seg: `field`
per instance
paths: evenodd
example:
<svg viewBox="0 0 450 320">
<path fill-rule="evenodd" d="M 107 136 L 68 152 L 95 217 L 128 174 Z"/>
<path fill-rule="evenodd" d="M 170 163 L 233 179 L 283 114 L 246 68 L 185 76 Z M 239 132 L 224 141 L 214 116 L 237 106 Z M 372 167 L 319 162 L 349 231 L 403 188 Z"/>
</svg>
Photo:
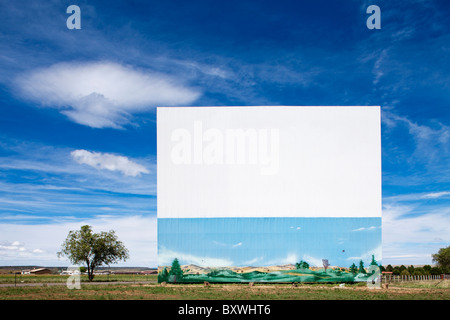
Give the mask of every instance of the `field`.
<svg viewBox="0 0 450 320">
<path fill-rule="evenodd" d="M 147 276 L 129 275 L 122 276 L 112 275 L 109 282 L 91 284 L 83 281 L 80 290 L 70 290 L 62 283 L 61 276 L 33 276 L 35 281 L 41 280 L 33 285 L 25 285 L 26 283 L 32 284 L 31 279 L 23 282 L 14 287 L 14 276 L 0 276 L 0 281 L 4 284 L 0 286 L 0 300 L 7 300 L 209 300 L 310 300 L 450 300 L 450 280 L 440 281 L 423 281 L 399 283 L 392 283 L 388 289 L 368 289 L 365 283 L 347 284 L 342 288 L 335 284 L 299 284 L 295 287 L 290 284 L 256 284 L 252 286 L 245 284 L 212 284 L 206 287 L 202 284 L 169 284 L 162 286 L 156 283 L 156 276 L 151 275 Z M 103 278 L 107 276 L 100 276 L 94 280 L 108 280 Z M 59 278 L 59 283 L 54 281 Z"/>
<path fill-rule="evenodd" d="M 22 275 L 0 274 L 0 285 L 5 284 L 25 284 L 42 283 L 46 284 L 55 283 L 66 283 L 69 276 L 63 276 L 55 274 L 47 275 Z M 132 283 L 137 282 L 157 282 L 157 275 L 128 274 L 111 274 L 109 275 L 95 275 L 93 282 L 128 282 Z M 88 275 L 81 275 L 81 283 L 88 282 Z"/>
</svg>

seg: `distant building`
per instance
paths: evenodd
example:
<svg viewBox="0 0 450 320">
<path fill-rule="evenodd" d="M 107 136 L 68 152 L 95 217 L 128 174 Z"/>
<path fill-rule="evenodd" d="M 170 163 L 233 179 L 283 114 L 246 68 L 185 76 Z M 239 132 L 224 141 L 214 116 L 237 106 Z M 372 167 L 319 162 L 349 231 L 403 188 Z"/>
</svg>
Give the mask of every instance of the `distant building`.
<svg viewBox="0 0 450 320">
<path fill-rule="evenodd" d="M 78 270 L 66 270 L 61 272 L 60 271 L 60 275 L 69 275 L 80 274 L 82 273 Z"/>
<path fill-rule="evenodd" d="M 39 268 L 35 269 L 31 270 L 30 269 L 29 274 L 42 275 L 46 274 L 50 274 L 53 272 L 50 269 L 46 268 Z"/>
<path fill-rule="evenodd" d="M 140 273 L 145 275 L 150 274 L 156 274 L 159 272 L 156 270 L 143 270 L 145 271 L 141 271 Z"/>
</svg>

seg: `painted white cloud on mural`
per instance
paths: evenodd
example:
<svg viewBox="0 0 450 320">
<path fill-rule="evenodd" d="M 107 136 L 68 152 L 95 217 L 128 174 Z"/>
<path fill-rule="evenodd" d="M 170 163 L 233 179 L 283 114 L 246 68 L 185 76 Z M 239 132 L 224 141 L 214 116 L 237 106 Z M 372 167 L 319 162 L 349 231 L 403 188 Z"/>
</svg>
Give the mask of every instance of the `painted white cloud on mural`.
<svg viewBox="0 0 450 320">
<path fill-rule="evenodd" d="M 179 259 L 180 264 L 193 264 L 198 266 L 207 267 L 220 267 L 233 265 L 232 261 L 228 259 L 217 258 L 204 256 L 198 256 L 170 250 L 163 246 L 161 246 L 158 251 L 158 266 L 170 266 L 175 258 Z"/>
</svg>

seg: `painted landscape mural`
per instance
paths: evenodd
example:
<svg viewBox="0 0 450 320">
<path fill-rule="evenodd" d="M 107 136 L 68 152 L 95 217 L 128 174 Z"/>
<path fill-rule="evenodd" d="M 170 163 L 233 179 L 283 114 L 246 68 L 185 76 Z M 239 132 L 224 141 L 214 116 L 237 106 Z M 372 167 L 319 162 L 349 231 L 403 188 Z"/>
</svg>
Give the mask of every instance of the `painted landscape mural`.
<svg viewBox="0 0 450 320">
<path fill-rule="evenodd" d="M 373 278 L 377 265 L 381 264 L 381 218 L 303 218 L 196 218 L 158 219 L 158 232 L 159 282 L 288 282 L 344 282 L 367 281 Z"/>
</svg>

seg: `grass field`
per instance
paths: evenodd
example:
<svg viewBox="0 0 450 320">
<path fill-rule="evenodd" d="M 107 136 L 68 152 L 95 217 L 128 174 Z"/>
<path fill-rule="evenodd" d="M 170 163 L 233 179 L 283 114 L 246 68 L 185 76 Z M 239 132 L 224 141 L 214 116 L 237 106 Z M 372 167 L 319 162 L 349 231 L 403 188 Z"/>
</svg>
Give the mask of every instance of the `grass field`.
<svg viewBox="0 0 450 320">
<path fill-rule="evenodd" d="M 300 284 L 296 287 L 286 284 L 256 284 L 252 286 L 241 284 L 211 284 L 208 288 L 201 284 L 177 284 L 161 286 L 154 282 L 142 283 L 115 284 L 111 282 L 105 285 L 82 283 L 80 290 L 69 290 L 65 285 L 51 285 L 44 283 L 38 286 L 0 287 L 0 299 L 5 300 L 133 300 L 205 300 L 209 299 L 218 300 L 342 300 L 450 300 L 450 280 L 443 281 L 431 281 L 400 283 L 391 284 L 388 289 L 368 289 L 364 283 L 346 285 L 342 288 L 335 284 Z M 48 283 L 52 283 L 50 276 Z"/>
<path fill-rule="evenodd" d="M 19 284 L 36 283 L 66 283 L 69 276 L 53 275 L 17 275 L 15 276 L 11 274 L 0 274 L 0 284 L 13 284 L 15 283 Z M 125 274 L 112 274 L 110 275 L 95 275 L 93 282 L 121 282 L 123 281 L 128 282 L 157 282 L 157 275 Z M 88 275 L 81 275 L 81 282 L 88 282 Z"/>
</svg>

